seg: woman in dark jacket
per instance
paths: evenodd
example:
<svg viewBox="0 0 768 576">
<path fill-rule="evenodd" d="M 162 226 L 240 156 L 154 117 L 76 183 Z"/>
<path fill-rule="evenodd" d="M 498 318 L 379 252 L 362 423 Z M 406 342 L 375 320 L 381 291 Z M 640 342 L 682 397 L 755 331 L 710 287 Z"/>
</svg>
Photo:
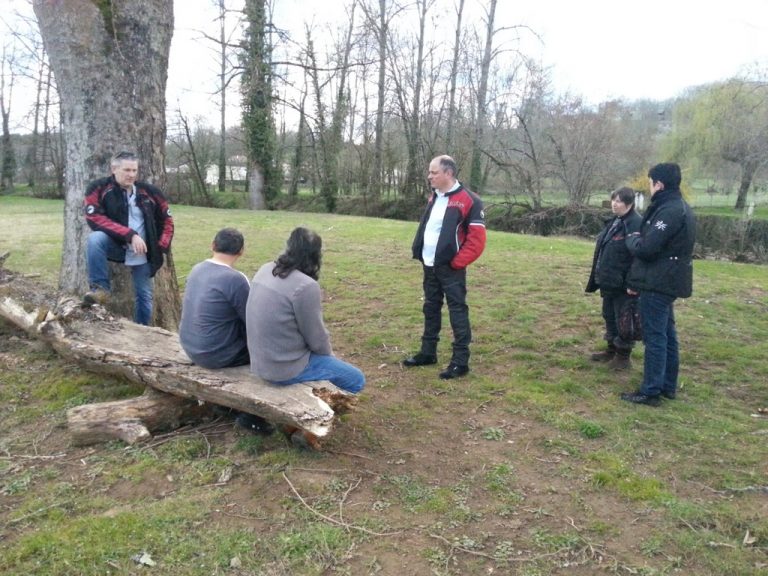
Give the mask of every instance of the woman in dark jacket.
<svg viewBox="0 0 768 576">
<path fill-rule="evenodd" d="M 606 226 L 597 238 L 591 271 L 586 292 L 596 292 L 599 288 L 602 299 L 602 315 L 605 322 L 605 331 L 604 338 L 607 342 L 607 350 L 590 355 L 592 361 L 607 362 L 612 369 L 622 370 L 630 368 L 630 357 L 634 342 L 621 339 L 618 329 L 618 319 L 622 307 L 630 297 L 627 293 L 626 278 L 632 263 L 632 255 L 626 246 L 625 240 L 628 235 L 639 231 L 642 219 L 635 209 L 635 193 L 631 188 L 624 187 L 611 192 L 611 205 L 614 218 L 607 222 Z"/>
</svg>

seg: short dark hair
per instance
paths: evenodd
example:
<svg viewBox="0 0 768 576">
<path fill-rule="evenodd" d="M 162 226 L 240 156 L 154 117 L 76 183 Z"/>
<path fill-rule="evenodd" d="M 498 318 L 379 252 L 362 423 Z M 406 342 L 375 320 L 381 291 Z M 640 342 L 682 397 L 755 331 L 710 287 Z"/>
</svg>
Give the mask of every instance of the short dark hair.
<svg viewBox="0 0 768 576">
<path fill-rule="evenodd" d="M 291 233 L 287 242 L 285 251 L 276 259 L 272 274 L 281 278 L 286 278 L 293 270 L 297 270 L 316 280 L 318 279 L 321 266 L 321 259 L 322 241 L 320 236 L 307 228 L 297 227 Z"/>
<path fill-rule="evenodd" d="M 439 161 L 440 165 L 443 170 L 452 174 L 455 179 L 458 175 L 458 170 L 457 165 L 454 159 L 447 155 L 439 156 Z"/>
<path fill-rule="evenodd" d="M 651 168 L 648 173 L 648 177 L 654 182 L 660 182 L 664 185 L 664 189 L 679 189 L 682 179 L 680 166 L 675 163 L 659 163 Z"/>
<path fill-rule="evenodd" d="M 138 162 L 139 158 L 134 152 L 128 151 L 120 151 L 113 155 L 110 161 L 110 165 L 113 169 L 124 161 Z"/>
<path fill-rule="evenodd" d="M 244 244 L 244 238 L 241 232 L 233 228 L 224 228 L 217 233 L 213 241 L 213 251 L 216 252 L 231 255 L 237 255 L 242 251 Z"/>
<path fill-rule="evenodd" d="M 626 205 L 634 204 L 635 200 L 635 191 L 628 187 L 622 187 L 615 190 L 611 193 L 610 199 L 613 200 L 617 198 Z"/>
</svg>

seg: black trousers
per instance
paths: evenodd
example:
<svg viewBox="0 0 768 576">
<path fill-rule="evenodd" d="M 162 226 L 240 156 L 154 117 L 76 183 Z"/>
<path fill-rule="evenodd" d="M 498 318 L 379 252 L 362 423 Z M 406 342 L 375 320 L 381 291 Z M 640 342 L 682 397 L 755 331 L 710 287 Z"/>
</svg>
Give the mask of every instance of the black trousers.
<svg viewBox="0 0 768 576">
<path fill-rule="evenodd" d="M 441 315 L 444 298 L 448 306 L 450 324 L 453 332 L 452 357 L 451 363 L 461 366 L 468 366 L 470 356 L 469 347 L 471 340 L 471 331 L 468 308 L 466 301 L 466 269 L 456 270 L 447 265 L 431 267 L 424 266 L 423 288 L 424 292 L 424 300 L 423 311 L 425 321 L 421 352 L 428 355 L 436 355 L 441 327 Z"/>
<path fill-rule="evenodd" d="M 605 322 L 605 331 L 604 338 L 610 346 L 612 344 L 617 349 L 625 351 L 631 351 L 634 346 L 634 342 L 624 340 L 619 336 L 618 323 L 620 312 L 625 302 L 631 298 L 624 290 L 616 291 L 601 290 L 602 304 L 602 316 Z"/>
</svg>

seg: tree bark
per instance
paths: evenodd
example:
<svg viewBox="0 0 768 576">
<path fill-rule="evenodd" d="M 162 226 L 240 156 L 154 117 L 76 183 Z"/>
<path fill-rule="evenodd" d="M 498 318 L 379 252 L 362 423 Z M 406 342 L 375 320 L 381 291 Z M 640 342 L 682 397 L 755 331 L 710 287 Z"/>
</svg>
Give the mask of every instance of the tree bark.
<svg viewBox="0 0 768 576">
<path fill-rule="evenodd" d="M 82 208 L 83 193 L 89 181 L 109 173 L 109 161 L 113 154 L 123 149 L 134 150 L 140 158 L 140 177 L 162 188 L 165 183 L 165 94 L 169 51 L 173 28 L 173 0 L 113 0 L 106 2 L 91 0 L 69 0 L 65 2 L 34 0 L 33 5 L 60 94 L 63 128 L 67 146 L 64 239 L 59 287 L 65 293 L 78 293 L 88 287 L 85 260 L 86 225 Z M 160 296 L 180 310 L 180 298 L 177 292 Z M 167 282 L 156 282 L 158 292 L 167 288 Z M 165 271 L 175 276 L 175 269 Z"/>
</svg>

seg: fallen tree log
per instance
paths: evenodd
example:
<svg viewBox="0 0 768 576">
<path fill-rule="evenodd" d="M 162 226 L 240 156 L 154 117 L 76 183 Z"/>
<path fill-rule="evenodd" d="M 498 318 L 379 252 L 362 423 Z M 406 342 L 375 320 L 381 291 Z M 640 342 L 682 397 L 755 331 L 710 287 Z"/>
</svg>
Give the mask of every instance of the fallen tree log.
<svg viewBox="0 0 768 576">
<path fill-rule="evenodd" d="M 67 423 L 75 445 L 86 445 L 100 443 L 113 438 L 132 444 L 151 438 L 153 431 L 173 430 L 187 423 L 200 421 L 211 413 L 210 405 L 147 388 L 142 396 L 118 401 L 95 403 L 71 408 L 67 413 Z"/>
<path fill-rule="evenodd" d="M 0 268 L 0 316 L 28 333 L 49 343 L 62 357 L 73 361 L 92 371 L 122 376 L 129 380 L 185 400 L 186 404 L 173 399 L 160 399 L 155 394 L 119 402 L 71 409 L 67 416 L 75 443 L 91 443 L 102 433 L 105 440 L 119 438 L 127 442 L 136 442 L 154 431 L 178 424 L 194 411 L 194 406 L 202 402 L 223 406 L 262 417 L 274 423 L 296 427 L 322 438 L 332 431 L 336 414 L 350 409 L 357 399 L 326 381 L 276 387 L 251 375 L 247 366 L 217 370 L 209 370 L 193 365 L 179 344 L 178 335 L 160 328 L 141 326 L 125 319 L 112 316 L 99 306 L 83 310 L 78 299 L 67 296 L 50 295 L 25 279 Z"/>
</svg>

